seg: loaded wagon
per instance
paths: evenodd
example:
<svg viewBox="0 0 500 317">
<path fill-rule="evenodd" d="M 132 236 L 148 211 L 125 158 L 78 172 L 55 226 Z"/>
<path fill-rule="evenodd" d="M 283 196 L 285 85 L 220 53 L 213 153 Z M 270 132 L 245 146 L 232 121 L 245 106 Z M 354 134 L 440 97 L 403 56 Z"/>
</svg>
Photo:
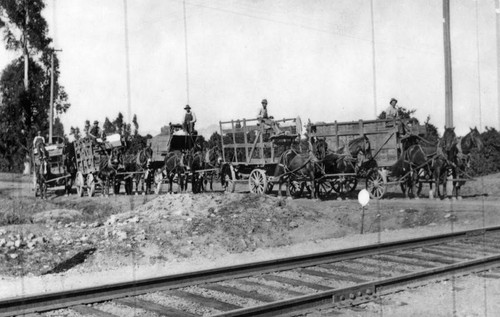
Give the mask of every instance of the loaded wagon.
<svg viewBox="0 0 500 317">
<path fill-rule="evenodd" d="M 99 139 L 97 141 L 89 137 L 84 137 L 73 142 L 75 154 L 76 169 L 75 184 L 78 196 L 83 196 L 84 191 L 87 191 L 88 196 L 92 197 L 95 193 L 97 189 L 104 189 L 104 194 L 108 195 L 108 186 L 111 181 L 114 185 L 118 164 L 114 166 L 110 159 L 114 155 L 113 150 L 118 149 L 122 146 L 120 135 L 116 134 L 108 137 L 106 142 Z"/>
<path fill-rule="evenodd" d="M 67 145 L 64 139 L 60 137 L 54 137 L 56 142 L 53 144 L 45 145 L 41 145 L 40 150 L 44 149 L 45 154 L 43 153 L 39 153 L 39 149 L 33 147 L 32 154 L 32 160 L 33 164 L 32 173 L 33 189 L 35 197 L 40 194 L 43 198 L 47 187 L 65 186 L 66 193 L 69 193 L 71 189 L 71 175 L 69 169 L 67 158 Z M 43 167 L 42 165 L 46 163 Z"/>
<path fill-rule="evenodd" d="M 308 124 L 308 132 L 311 137 L 324 140 L 327 144 L 329 149 L 336 151 L 346 146 L 355 139 L 364 137 L 370 144 L 370 154 L 363 157 L 355 157 L 351 159 L 357 163 L 353 173 L 325 174 L 321 183 L 320 190 L 329 192 L 334 191 L 340 194 L 345 194 L 355 189 L 360 178 L 366 179 L 366 187 L 373 197 L 379 199 L 383 197 L 388 185 L 404 183 L 404 177 L 391 181 L 387 172 L 387 168 L 395 164 L 409 142 L 414 142 L 416 138 L 421 138 L 426 132 L 426 127 L 411 120 L 389 119 L 382 119 L 378 120 L 363 120 L 347 122 L 318 123 Z"/>
<path fill-rule="evenodd" d="M 226 191 L 234 192 L 236 183 L 248 183 L 249 191 L 253 193 L 262 194 L 271 191 L 273 186 L 276 181 L 272 178 L 282 153 L 293 146 L 298 144 L 302 129 L 302 124 L 300 118 L 286 118 L 273 121 L 281 132 L 277 133 L 267 124 L 258 119 L 245 119 L 220 122 L 221 143 L 222 147 L 221 149 L 223 162 L 221 166 L 221 181 Z"/>
<path fill-rule="evenodd" d="M 148 146 L 150 146 L 152 150 L 152 160 L 151 165 L 155 172 L 154 175 L 154 180 L 156 187 L 155 193 L 159 194 L 163 183 L 169 182 L 169 173 L 165 171 L 166 166 L 165 161 L 169 155 L 175 152 L 180 152 L 185 153 L 192 152 L 197 146 L 198 137 L 196 133 L 192 134 L 187 133 L 183 128 L 182 124 L 175 124 L 169 123 L 169 129 L 166 134 L 161 134 L 148 140 Z M 189 178 L 190 173 L 189 168 L 189 162 L 185 162 L 185 172 L 180 175 L 176 175 L 176 181 L 180 177 L 185 178 Z"/>
</svg>

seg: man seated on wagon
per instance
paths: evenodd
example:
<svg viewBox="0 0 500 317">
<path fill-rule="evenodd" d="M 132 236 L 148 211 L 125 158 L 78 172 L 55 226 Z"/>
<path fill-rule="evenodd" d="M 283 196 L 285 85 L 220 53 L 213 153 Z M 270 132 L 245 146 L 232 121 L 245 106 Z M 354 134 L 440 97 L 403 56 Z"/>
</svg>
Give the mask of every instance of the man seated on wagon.
<svg viewBox="0 0 500 317">
<path fill-rule="evenodd" d="M 281 131 L 278 127 L 272 116 L 269 116 L 267 110 L 267 100 L 263 98 L 262 103 L 261 101 L 262 106 L 257 117 L 267 130 L 268 129 L 272 129 L 276 135 L 281 133 Z"/>
<path fill-rule="evenodd" d="M 89 132 L 89 136 L 95 140 L 97 142 L 102 142 L 103 134 L 99 126 L 99 123 L 96 119 L 93 124 L 94 124 L 92 128 L 91 128 Z"/>
</svg>

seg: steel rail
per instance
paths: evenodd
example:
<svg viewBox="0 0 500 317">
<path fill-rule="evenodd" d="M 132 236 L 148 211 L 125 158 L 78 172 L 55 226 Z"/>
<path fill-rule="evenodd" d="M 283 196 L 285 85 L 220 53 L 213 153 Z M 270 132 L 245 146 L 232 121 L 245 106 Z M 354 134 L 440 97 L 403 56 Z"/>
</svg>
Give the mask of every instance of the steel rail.
<svg viewBox="0 0 500 317">
<path fill-rule="evenodd" d="M 334 262 L 398 250 L 435 244 L 460 238 L 483 235 L 488 232 L 500 231 L 500 226 L 494 226 L 480 229 L 468 230 L 451 233 L 402 240 L 346 249 L 258 262 L 172 275 L 155 278 L 124 282 L 99 286 L 44 294 L 10 298 L 0 300 L 0 317 L 17 315 L 58 309 L 76 305 L 92 303 L 130 296 L 134 296 L 147 293 L 236 278 L 248 277 L 254 275 Z"/>
<path fill-rule="evenodd" d="M 219 317 L 250 317 L 279 316 L 283 315 L 320 307 L 338 307 L 349 306 L 355 303 L 360 303 L 372 300 L 379 295 L 397 290 L 402 287 L 416 282 L 420 282 L 460 273 L 467 273 L 483 271 L 500 266 L 500 255 L 496 255 L 487 257 L 429 269 L 390 278 L 368 282 L 350 287 L 320 292 L 315 294 L 302 296 L 253 307 L 240 309 L 213 315 Z"/>
</svg>

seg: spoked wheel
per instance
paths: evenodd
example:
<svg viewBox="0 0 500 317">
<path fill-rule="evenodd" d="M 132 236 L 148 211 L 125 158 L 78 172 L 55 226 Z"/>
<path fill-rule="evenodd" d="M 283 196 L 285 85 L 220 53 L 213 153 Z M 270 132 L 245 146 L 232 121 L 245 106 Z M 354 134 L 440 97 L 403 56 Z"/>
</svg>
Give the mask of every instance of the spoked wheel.
<svg viewBox="0 0 500 317">
<path fill-rule="evenodd" d="M 75 177 L 75 181 L 74 181 L 77 191 L 78 198 L 83 196 L 84 186 L 84 177 L 82 173 L 78 171 Z"/>
<path fill-rule="evenodd" d="M 256 169 L 251 172 L 249 179 L 249 188 L 251 193 L 258 194 L 264 194 L 268 188 L 268 183 L 266 174 L 264 170 L 258 169 Z"/>
<path fill-rule="evenodd" d="M 333 182 L 332 183 L 332 188 L 336 193 L 341 194 L 347 194 L 355 190 L 358 181 L 356 177 L 344 177 L 344 176 L 337 179 Z"/>
<path fill-rule="evenodd" d="M 371 197 L 377 199 L 381 199 L 384 195 L 386 191 L 387 181 L 385 175 L 380 170 L 376 169 L 372 169 L 368 174 L 367 176 L 366 183 L 366 188 L 370 194 Z"/>
<path fill-rule="evenodd" d="M 87 177 L 87 192 L 89 197 L 93 197 L 95 193 L 95 185 L 96 187 L 95 179 L 93 174 L 89 174 Z"/>
<path fill-rule="evenodd" d="M 319 198 L 324 199 L 330 195 L 333 190 L 333 183 L 335 182 L 330 182 L 326 181 L 324 182 L 320 182 L 318 185 L 318 194 Z"/>
<path fill-rule="evenodd" d="M 289 185 L 289 191 L 291 196 L 295 198 L 297 198 L 301 195 L 302 191 L 301 186 L 302 188 L 302 186 L 301 182 L 295 181 L 291 181 Z"/>
</svg>

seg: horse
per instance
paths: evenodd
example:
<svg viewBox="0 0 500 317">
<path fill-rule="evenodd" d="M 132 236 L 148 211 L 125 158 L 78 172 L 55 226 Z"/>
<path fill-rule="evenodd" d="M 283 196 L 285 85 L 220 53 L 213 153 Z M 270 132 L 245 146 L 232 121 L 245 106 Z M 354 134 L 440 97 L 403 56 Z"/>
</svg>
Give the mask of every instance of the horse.
<svg viewBox="0 0 500 317">
<path fill-rule="evenodd" d="M 286 193 L 287 197 L 290 197 L 290 185 L 294 180 L 303 178 L 312 181 L 311 196 L 315 199 L 317 199 L 317 189 L 316 184 L 317 166 L 318 160 L 312 151 L 306 154 L 298 154 L 294 149 L 289 149 L 282 154 L 275 169 L 274 177 L 279 179 L 278 193 L 278 197 L 282 197 L 281 188 L 285 180 L 287 181 L 287 186 Z"/>
<path fill-rule="evenodd" d="M 214 172 L 210 171 L 210 172 L 197 173 L 196 171 L 202 170 L 213 169 L 219 169 L 222 159 L 220 156 L 220 151 L 218 147 L 215 147 L 208 150 L 196 150 L 193 155 L 192 152 L 187 156 L 192 175 L 191 181 L 192 185 L 192 189 L 193 193 L 198 193 L 206 190 L 205 186 L 208 181 L 211 190 L 213 192 L 213 184 Z"/>
<path fill-rule="evenodd" d="M 169 179 L 169 193 L 172 193 L 173 181 L 176 176 L 179 183 L 180 191 L 184 191 L 187 187 L 186 175 L 187 171 L 187 166 L 186 154 L 180 151 L 173 151 L 168 153 L 165 157 L 163 169 L 162 173 Z M 160 186 L 161 182 L 157 185 Z"/>
<path fill-rule="evenodd" d="M 110 183 L 116 181 L 116 175 L 120 168 L 120 154 L 119 149 L 115 149 L 111 150 L 109 154 L 106 150 L 102 149 L 103 156 L 101 153 L 99 160 L 99 170 L 93 176 L 97 178 L 101 182 L 104 196 L 109 196 L 109 191 Z"/>
<path fill-rule="evenodd" d="M 476 127 L 474 129 L 470 128 L 470 132 L 463 137 L 457 138 L 456 143 L 456 157 L 454 161 L 456 165 L 453 171 L 453 178 L 468 177 L 467 172 L 470 168 L 470 164 L 471 154 L 473 149 L 477 149 L 477 151 L 481 151 L 483 149 L 484 145 L 480 134 Z M 453 182 L 453 193 L 455 198 L 460 199 L 460 192 L 461 186 L 465 184 L 465 181 L 458 180 Z"/>
</svg>

